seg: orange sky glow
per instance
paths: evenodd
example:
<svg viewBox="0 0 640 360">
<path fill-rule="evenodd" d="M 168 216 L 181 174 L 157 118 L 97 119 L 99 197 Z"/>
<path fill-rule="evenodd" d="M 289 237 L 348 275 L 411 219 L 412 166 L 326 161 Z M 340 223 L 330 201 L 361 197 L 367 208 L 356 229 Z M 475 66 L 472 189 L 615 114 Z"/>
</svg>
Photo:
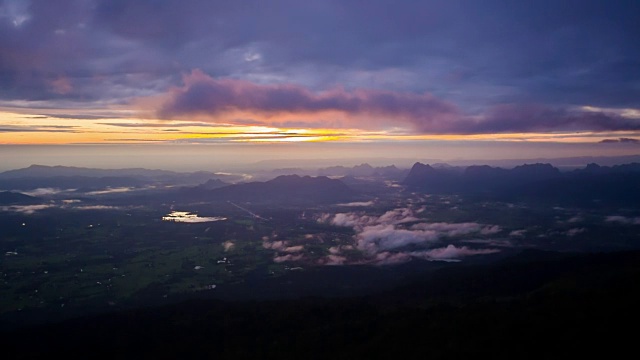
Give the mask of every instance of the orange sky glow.
<svg viewBox="0 0 640 360">
<path fill-rule="evenodd" d="M 516 133 L 482 134 L 414 134 L 408 129 L 396 128 L 389 130 L 375 130 L 351 128 L 319 128 L 315 127 L 303 128 L 298 127 L 294 128 L 263 125 L 244 125 L 228 123 L 213 123 L 133 118 L 98 118 L 92 119 L 74 118 L 67 115 L 63 118 L 52 115 L 47 116 L 6 111 L 0 111 L 0 127 L 5 127 L 11 130 L 0 132 L 0 144 L 8 145 L 15 144 L 76 144 L 117 143 L 128 144 L 190 142 L 212 141 L 273 143 L 280 142 L 348 142 L 436 140 L 441 141 L 471 141 L 556 142 L 567 143 L 596 142 L 611 138 L 639 136 L 634 132 L 625 131 L 593 132 Z"/>
</svg>

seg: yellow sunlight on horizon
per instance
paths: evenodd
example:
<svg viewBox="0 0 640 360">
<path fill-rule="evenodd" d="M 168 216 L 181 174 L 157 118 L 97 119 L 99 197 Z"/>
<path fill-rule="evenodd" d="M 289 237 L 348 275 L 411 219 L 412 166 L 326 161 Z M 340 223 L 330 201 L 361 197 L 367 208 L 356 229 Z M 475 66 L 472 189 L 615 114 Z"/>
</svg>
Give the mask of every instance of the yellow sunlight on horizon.
<svg viewBox="0 0 640 360">
<path fill-rule="evenodd" d="M 605 133 L 585 132 L 476 134 L 412 134 L 409 130 L 401 129 L 370 131 L 361 129 L 309 128 L 288 128 L 264 125 L 247 125 L 228 123 L 211 123 L 174 120 L 163 120 L 110 117 L 85 118 L 59 117 L 51 115 L 24 114 L 0 110 L 0 144 L 64 144 L 127 143 L 132 144 L 145 143 L 180 142 L 186 143 L 229 142 L 277 143 L 282 142 L 341 142 L 412 141 L 489 141 L 512 142 L 557 142 L 566 143 L 597 142 L 607 138 L 633 137 L 639 134 L 631 132 L 609 132 Z"/>
</svg>

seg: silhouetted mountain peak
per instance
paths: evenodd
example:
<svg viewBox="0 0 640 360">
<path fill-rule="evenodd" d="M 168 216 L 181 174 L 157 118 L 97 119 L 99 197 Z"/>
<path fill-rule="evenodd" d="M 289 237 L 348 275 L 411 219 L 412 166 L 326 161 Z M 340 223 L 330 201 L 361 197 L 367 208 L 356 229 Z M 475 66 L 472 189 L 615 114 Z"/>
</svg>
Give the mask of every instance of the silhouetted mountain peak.
<svg viewBox="0 0 640 360">
<path fill-rule="evenodd" d="M 407 186 L 418 188 L 423 188 L 430 191 L 441 191 L 448 192 L 457 186 L 461 177 L 458 172 L 447 168 L 441 168 L 437 169 L 427 164 L 423 164 L 417 161 L 413 166 L 403 182 Z"/>
<path fill-rule="evenodd" d="M 428 179 L 436 175 L 437 171 L 434 168 L 427 164 L 423 164 L 417 161 L 412 167 L 409 173 L 405 179 L 403 183 L 412 186 L 417 186 L 421 185 Z"/>
<path fill-rule="evenodd" d="M 526 164 L 513 168 L 510 173 L 515 177 L 523 181 L 535 181 L 560 177 L 561 174 L 559 170 L 548 163 L 537 163 L 535 164 Z"/>
<path fill-rule="evenodd" d="M 356 170 L 373 170 L 373 167 L 367 163 L 362 163 L 362 164 L 354 166 L 353 169 Z"/>
<path fill-rule="evenodd" d="M 410 171 L 410 175 L 413 174 L 415 175 L 432 174 L 436 172 L 436 169 L 431 166 L 428 164 L 423 164 L 419 162 L 416 162 L 412 167 Z"/>
</svg>

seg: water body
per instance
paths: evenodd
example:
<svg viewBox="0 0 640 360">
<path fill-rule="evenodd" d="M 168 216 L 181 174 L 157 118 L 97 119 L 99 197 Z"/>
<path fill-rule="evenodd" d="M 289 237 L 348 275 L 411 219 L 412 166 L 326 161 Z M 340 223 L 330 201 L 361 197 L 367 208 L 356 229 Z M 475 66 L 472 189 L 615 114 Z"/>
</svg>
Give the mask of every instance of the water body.
<svg viewBox="0 0 640 360">
<path fill-rule="evenodd" d="M 213 222 L 227 220 L 227 217 L 200 217 L 196 214 L 190 212 L 178 211 L 174 211 L 166 216 L 162 217 L 163 222 L 164 221 L 180 222 L 187 223 L 196 223 Z"/>
</svg>

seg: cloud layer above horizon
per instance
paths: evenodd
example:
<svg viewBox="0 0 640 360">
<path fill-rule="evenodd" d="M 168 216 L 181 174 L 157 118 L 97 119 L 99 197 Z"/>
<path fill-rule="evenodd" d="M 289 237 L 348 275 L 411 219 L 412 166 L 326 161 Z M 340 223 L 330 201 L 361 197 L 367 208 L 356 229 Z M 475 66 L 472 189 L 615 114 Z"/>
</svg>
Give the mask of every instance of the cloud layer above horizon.
<svg viewBox="0 0 640 360">
<path fill-rule="evenodd" d="M 414 134 L 477 134 L 573 131 L 596 132 L 627 131 L 633 136 L 640 131 L 640 33 L 636 16 L 640 11 L 639 2 L 573 1 L 455 1 L 433 0 L 410 2 L 325 0 L 311 3 L 288 0 L 223 2 L 200 0 L 185 1 L 65 0 L 0 0 L 0 108 L 21 110 L 56 109 L 77 120 L 88 119 L 87 109 L 126 109 L 138 114 L 136 125 L 148 120 L 166 120 L 243 126 L 256 125 L 283 128 L 356 129 Z M 0 128 L 16 131 L 28 128 L 0 121 Z"/>
</svg>

